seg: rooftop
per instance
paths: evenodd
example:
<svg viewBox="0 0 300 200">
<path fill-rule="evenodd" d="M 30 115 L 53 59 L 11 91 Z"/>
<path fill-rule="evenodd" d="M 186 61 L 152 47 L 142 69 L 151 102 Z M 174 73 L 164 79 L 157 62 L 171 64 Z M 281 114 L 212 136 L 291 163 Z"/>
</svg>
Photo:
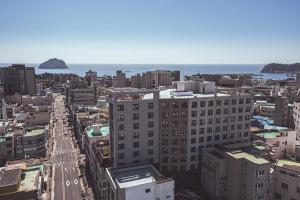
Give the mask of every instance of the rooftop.
<svg viewBox="0 0 300 200">
<path fill-rule="evenodd" d="M 100 128 L 100 132 L 98 133 L 99 132 L 95 132 L 94 128 L 92 127 L 87 128 L 87 132 L 86 130 L 88 137 L 103 136 L 108 136 L 109 134 L 109 127 L 108 125 L 104 125 Z"/>
<path fill-rule="evenodd" d="M 268 139 L 276 138 L 280 136 L 281 134 L 280 132 L 276 131 L 263 131 L 265 132 L 260 132 L 255 134 L 255 135 Z"/>
<path fill-rule="evenodd" d="M 21 173 L 21 169 L 14 169 L 12 170 L 5 170 L 2 175 L 2 173 L 0 173 L 0 187 L 12 185 L 16 185 L 18 182 L 20 178 Z"/>
<path fill-rule="evenodd" d="M 295 170 L 300 172 L 300 162 L 295 161 L 291 160 L 287 160 L 281 159 L 282 160 L 277 160 L 276 164 L 275 164 L 276 166 L 286 168 Z"/>
<path fill-rule="evenodd" d="M 111 177 L 115 184 L 116 185 L 120 188 L 125 188 L 153 182 L 163 178 L 159 172 L 150 164 L 139 164 L 135 165 L 120 167 L 107 169 Z"/>
<path fill-rule="evenodd" d="M 31 166 L 29 167 L 24 171 L 20 186 L 19 190 L 21 191 L 26 190 L 32 190 L 36 189 L 38 180 L 37 179 L 40 171 L 42 170 L 43 166 L 44 165 L 39 165 L 35 166 Z"/>
<path fill-rule="evenodd" d="M 45 130 L 43 129 L 32 129 L 34 130 L 30 130 L 26 132 L 25 136 L 35 136 L 39 135 L 44 134 Z"/>
<path fill-rule="evenodd" d="M 227 151 L 227 155 L 228 155 L 236 159 L 245 159 L 253 163 L 257 164 L 261 164 L 270 163 L 269 161 L 263 158 L 259 157 L 256 156 L 245 152 L 241 150 L 236 150 L 228 152 Z"/>
</svg>

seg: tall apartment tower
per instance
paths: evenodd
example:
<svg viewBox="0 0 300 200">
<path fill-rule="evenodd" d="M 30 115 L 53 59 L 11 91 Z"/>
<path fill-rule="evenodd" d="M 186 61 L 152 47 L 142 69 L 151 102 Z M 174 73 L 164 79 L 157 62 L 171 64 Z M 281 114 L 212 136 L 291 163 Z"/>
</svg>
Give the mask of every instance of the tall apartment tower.
<svg viewBox="0 0 300 200">
<path fill-rule="evenodd" d="M 201 164 L 202 150 L 212 148 L 217 144 L 225 145 L 229 144 L 233 146 L 240 147 L 249 145 L 250 139 L 251 99 L 250 93 L 237 90 L 225 91 L 217 91 L 214 82 L 181 81 L 177 83 L 177 90 L 173 89 L 164 90 L 160 92 L 160 147 L 160 169 L 163 171 L 186 171 L 199 169 Z"/>
<path fill-rule="evenodd" d="M 199 169 L 201 162 L 202 150 L 212 148 L 217 144 L 229 145 L 237 147 L 241 147 L 249 145 L 250 139 L 250 126 L 251 104 L 252 100 L 249 92 L 244 89 L 234 89 L 217 91 L 214 82 L 181 81 L 176 83 L 178 89 L 157 90 L 153 90 L 130 88 L 117 88 L 109 90 L 110 112 L 110 119 L 111 125 L 110 130 L 113 165 L 116 166 L 148 160 L 156 164 L 163 171 L 175 172 L 178 171 L 187 171 Z"/>
<path fill-rule="evenodd" d="M 274 124 L 278 126 L 282 126 L 287 127 L 289 123 L 288 120 L 289 109 L 288 106 L 288 100 L 290 100 L 286 97 L 279 96 L 275 98 L 275 111 L 274 116 L 275 114 L 274 123 Z"/>
<path fill-rule="evenodd" d="M 89 70 L 89 71 L 85 73 L 85 80 L 87 81 L 88 85 L 88 86 L 92 86 L 93 84 L 97 82 L 97 72 L 95 71 Z"/>
<path fill-rule="evenodd" d="M 35 95 L 36 93 L 35 68 L 31 67 L 25 67 L 25 65 L 21 64 L 13 64 L 12 66 L 0 68 L 0 81 L 4 88 L 5 95 L 12 95 L 16 93 L 18 93 L 24 95 Z"/>
<path fill-rule="evenodd" d="M 118 70 L 117 69 L 116 74 L 113 86 L 116 88 L 119 88 L 126 87 L 127 83 L 126 85 L 126 74 L 120 70 Z"/>
<path fill-rule="evenodd" d="M 115 88 L 108 91 L 109 97 L 110 121 L 110 136 L 112 165 L 115 167 L 127 164 L 138 163 L 146 161 L 156 164 L 158 163 L 159 143 L 159 114 L 158 116 L 159 108 L 159 91 L 141 90 L 134 88 Z"/>
</svg>

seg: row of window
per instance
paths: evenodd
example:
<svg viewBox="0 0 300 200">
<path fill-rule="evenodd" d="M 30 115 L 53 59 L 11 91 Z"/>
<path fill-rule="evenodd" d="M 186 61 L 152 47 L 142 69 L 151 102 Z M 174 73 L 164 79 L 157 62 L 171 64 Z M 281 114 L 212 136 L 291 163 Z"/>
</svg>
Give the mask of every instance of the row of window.
<svg viewBox="0 0 300 200">
<path fill-rule="evenodd" d="M 121 104 L 119 105 L 117 105 L 117 110 L 120 111 L 124 111 L 125 110 L 125 106 Z M 132 106 L 133 110 L 139 110 L 139 104 L 138 103 L 134 103 Z M 148 103 L 147 108 L 150 109 L 154 109 L 154 104 L 152 103 Z"/>
<path fill-rule="evenodd" d="M 118 140 L 125 140 L 125 133 L 119 133 L 118 136 Z M 154 136 L 154 132 L 153 131 L 149 131 L 148 130 L 147 135 L 149 138 Z M 134 132 L 132 136 L 134 138 L 139 138 L 139 132 Z"/>
<path fill-rule="evenodd" d="M 124 121 L 125 119 L 125 114 L 119 114 L 117 120 L 120 121 Z M 132 118 L 133 120 L 137 120 L 141 117 L 139 117 L 139 113 L 133 113 Z M 148 119 L 150 119 L 154 118 L 154 113 L 152 112 L 148 112 Z"/>
<path fill-rule="evenodd" d="M 218 106 L 226 106 L 230 105 L 230 100 L 228 99 L 224 100 L 215 100 L 206 101 L 192 102 L 191 108 L 203 107 L 211 107 L 215 105 Z M 175 102 L 170 103 L 168 102 L 164 102 L 162 103 L 162 107 L 163 109 L 174 108 L 187 108 L 188 106 L 188 102 L 181 102 L 183 103 Z M 247 98 L 245 99 L 242 98 L 238 99 L 232 99 L 231 101 L 231 105 L 242 104 L 247 103 L 245 104 L 250 104 L 251 102 L 251 98 Z"/>
<path fill-rule="evenodd" d="M 152 149 L 148 149 L 147 154 L 148 156 L 152 156 L 154 154 L 154 150 Z M 133 157 L 139 157 L 140 155 L 140 151 L 133 151 Z M 118 155 L 118 159 L 125 159 L 125 153 L 119 153 Z"/>
<path fill-rule="evenodd" d="M 124 131 L 125 129 L 125 125 L 123 124 L 119 124 L 118 127 L 118 131 Z M 133 123 L 133 129 L 139 129 L 140 127 L 140 123 Z M 154 126 L 154 122 L 153 121 L 149 121 L 147 127 L 149 128 L 153 128 Z"/>
<path fill-rule="evenodd" d="M 125 144 L 124 143 L 120 143 L 119 145 L 118 143 L 118 149 L 120 150 L 124 150 L 125 148 Z M 140 144 L 139 142 L 134 142 L 132 143 L 133 147 L 133 148 L 137 148 L 141 145 Z M 147 143 L 148 146 L 153 146 L 154 145 L 154 141 L 152 140 L 148 140 Z"/>
</svg>

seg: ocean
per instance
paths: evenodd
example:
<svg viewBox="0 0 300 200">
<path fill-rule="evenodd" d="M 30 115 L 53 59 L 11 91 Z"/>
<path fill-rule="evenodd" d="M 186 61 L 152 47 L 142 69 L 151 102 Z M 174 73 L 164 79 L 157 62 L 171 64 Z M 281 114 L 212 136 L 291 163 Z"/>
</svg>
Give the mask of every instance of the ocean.
<svg viewBox="0 0 300 200">
<path fill-rule="evenodd" d="M 259 71 L 263 68 L 264 64 L 67 64 L 70 69 L 54 69 L 52 70 L 38 69 L 39 64 L 29 63 L 25 65 L 31 67 L 36 67 L 36 73 L 39 74 L 47 72 L 52 73 L 73 73 L 84 77 L 85 72 L 91 69 L 97 72 L 98 76 L 107 75 L 115 75 L 116 70 L 122 70 L 126 73 L 127 77 L 139 73 L 147 71 L 160 69 L 163 70 L 181 70 L 181 80 L 186 75 L 190 75 L 199 73 L 208 74 L 242 74 L 249 73 L 257 75 L 261 78 L 279 80 L 288 78 L 286 74 L 276 74 L 260 73 Z M 11 64 L 4 63 L 0 63 L 0 67 L 8 66 Z"/>
</svg>

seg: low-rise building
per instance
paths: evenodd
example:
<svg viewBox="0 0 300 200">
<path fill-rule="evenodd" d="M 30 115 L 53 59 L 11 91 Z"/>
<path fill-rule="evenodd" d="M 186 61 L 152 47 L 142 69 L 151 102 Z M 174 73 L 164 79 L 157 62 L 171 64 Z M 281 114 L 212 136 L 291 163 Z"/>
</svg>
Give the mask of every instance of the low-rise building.
<svg viewBox="0 0 300 200">
<path fill-rule="evenodd" d="M 277 160 L 277 161 L 274 166 L 273 181 L 273 187 L 274 195 L 272 199 L 275 200 L 295 200 L 300 199 L 300 163 L 296 161 L 288 160 Z"/>
<path fill-rule="evenodd" d="M 43 192 L 43 185 L 44 181 L 43 174 L 43 165 L 32 165 L 26 166 L 25 164 L 20 164 L 22 165 L 18 167 L 10 166 L 0 169 L 0 199 L 11 200 L 27 200 L 40 199 Z"/>
<path fill-rule="evenodd" d="M 257 154 L 253 154 L 241 149 L 233 150 L 229 150 L 222 148 L 216 148 L 213 150 L 207 151 L 203 154 L 203 158 L 201 176 L 201 186 L 208 194 L 213 199 L 220 200 L 226 199 L 235 200 L 246 199 L 244 200 L 263 199 L 268 199 L 271 194 L 270 171 L 272 165 L 271 162 L 261 157 Z"/>
<path fill-rule="evenodd" d="M 174 200 L 174 180 L 170 178 L 165 178 L 155 169 L 153 165 L 149 164 L 137 164 L 135 165 L 129 165 L 121 167 L 114 168 L 110 168 L 106 169 L 107 185 L 107 200 L 113 200 L 117 199 L 120 200 L 136 200 L 147 199 Z"/>
</svg>

